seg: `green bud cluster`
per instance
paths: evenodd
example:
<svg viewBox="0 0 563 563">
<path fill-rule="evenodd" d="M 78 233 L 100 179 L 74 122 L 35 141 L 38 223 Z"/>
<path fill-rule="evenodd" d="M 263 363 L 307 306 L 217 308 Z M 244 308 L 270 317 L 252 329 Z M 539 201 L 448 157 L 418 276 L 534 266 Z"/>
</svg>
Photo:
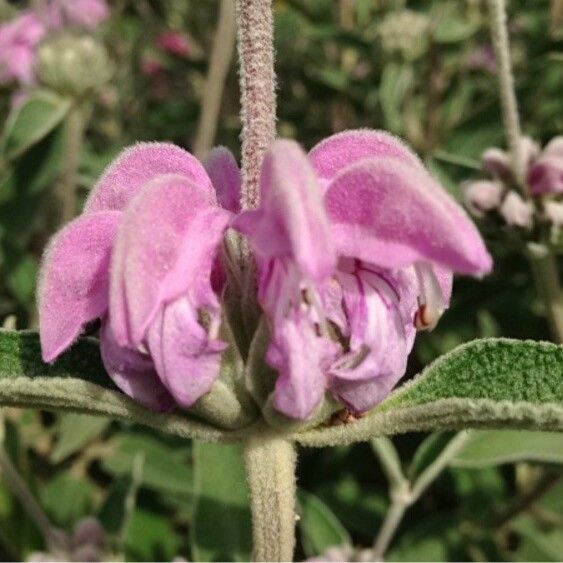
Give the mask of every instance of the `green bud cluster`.
<svg viewBox="0 0 563 563">
<path fill-rule="evenodd" d="M 91 36 L 83 35 L 62 34 L 45 41 L 40 47 L 38 58 L 38 75 L 40 80 L 44 85 L 61 94 L 74 96 L 83 96 L 96 91 L 110 80 L 113 70 L 113 66 L 108 53 L 104 45 Z"/>
<path fill-rule="evenodd" d="M 391 55 L 398 54 L 406 60 L 413 61 L 425 54 L 428 48 L 430 39 L 430 20 L 426 15 L 405 9 L 387 14 L 379 26 L 378 33 L 382 48 L 385 52 Z"/>
</svg>

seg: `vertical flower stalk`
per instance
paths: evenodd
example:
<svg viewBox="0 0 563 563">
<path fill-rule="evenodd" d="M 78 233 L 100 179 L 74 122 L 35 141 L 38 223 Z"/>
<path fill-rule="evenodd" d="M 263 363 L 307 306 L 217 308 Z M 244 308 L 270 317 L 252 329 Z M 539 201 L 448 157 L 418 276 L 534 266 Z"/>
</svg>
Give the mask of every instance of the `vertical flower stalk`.
<svg viewBox="0 0 563 563">
<path fill-rule="evenodd" d="M 276 111 L 273 30 L 273 13 L 272 0 L 238 0 L 236 5 L 238 50 L 240 65 L 241 111 L 242 129 L 242 177 L 241 206 L 243 210 L 256 209 L 259 204 L 259 182 L 263 156 L 276 136 Z M 292 559 L 295 542 L 295 507 L 296 491 L 295 476 L 296 454 L 294 445 L 282 439 L 267 435 L 249 439 L 245 446 L 245 465 L 250 490 L 253 527 L 254 559 L 258 561 L 287 561 Z M 255 283 L 251 279 L 254 269 L 250 263 L 247 272 L 247 293 L 245 307 L 250 308 L 249 288 L 254 289 Z M 250 261 L 247 251 L 243 259 Z"/>
<path fill-rule="evenodd" d="M 514 78 L 511 61 L 507 23 L 506 0 L 488 0 L 489 7 L 491 34 L 498 65 L 498 70 L 500 97 L 505 131 L 508 146 L 510 151 L 513 170 L 520 189 L 527 195 L 525 180 L 525 162 L 521 142 L 522 135 L 514 86 Z"/>
<path fill-rule="evenodd" d="M 234 51 L 236 31 L 234 5 L 232 0 L 221 0 L 219 17 L 209 64 L 209 69 L 203 94 L 202 109 L 198 130 L 194 144 L 194 153 L 199 159 L 203 158 L 212 147 L 216 133 L 225 83 Z"/>
<path fill-rule="evenodd" d="M 273 12 L 271 0 L 237 0 L 238 50 L 240 66 L 241 109 L 242 131 L 242 168 L 243 182 L 241 196 L 241 209 L 256 209 L 259 203 L 259 179 L 262 160 L 265 152 L 276 136 L 276 108 L 273 37 Z"/>
<path fill-rule="evenodd" d="M 66 118 L 65 127 L 65 144 L 60 182 L 59 183 L 56 194 L 58 211 L 57 220 L 59 225 L 64 225 L 73 219 L 76 213 L 77 201 L 76 186 L 82 148 L 85 124 L 82 107 L 77 103 L 70 110 Z"/>
<path fill-rule="evenodd" d="M 529 189 L 526 184 L 526 160 L 523 153 L 521 129 L 516 96 L 514 86 L 514 78 L 512 70 L 507 23 L 506 0 L 489 0 L 489 6 L 492 38 L 498 64 L 499 86 L 505 133 L 510 151 L 513 172 L 518 184 L 524 195 L 528 196 Z M 554 340 L 559 343 L 563 343 L 563 296 L 559 276 L 556 257 L 547 247 L 539 245 L 532 245 L 526 250 L 534 274 L 536 289 L 544 303 Z"/>
<path fill-rule="evenodd" d="M 250 486 L 253 521 L 254 561 L 292 561 L 295 542 L 295 503 L 296 489 L 295 476 L 296 454 L 294 445 L 282 439 L 267 437 L 259 437 L 248 440 L 245 449 L 245 463 Z"/>
</svg>

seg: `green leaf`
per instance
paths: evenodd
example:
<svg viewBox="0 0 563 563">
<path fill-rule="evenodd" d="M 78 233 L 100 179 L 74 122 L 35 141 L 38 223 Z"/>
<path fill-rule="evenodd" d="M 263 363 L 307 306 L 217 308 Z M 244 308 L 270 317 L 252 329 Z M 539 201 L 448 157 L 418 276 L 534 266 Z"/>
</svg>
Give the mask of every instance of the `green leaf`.
<svg viewBox="0 0 563 563">
<path fill-rule="evenodd" d="M 563 347 L 551 343 L 502 339 L 484 339 L 463 345 L 435 361 L 419 376 L 396 391 L 384 402 L 358 421 L 350 424 L 332 426 L 303 432 L 297 438 L 303 445 L 322 446 L 368 440 L 379 435 L 391 435 L 410 431 L 463 429 L 472 428 L 498 429 L 563 430 Z"/>
<path fill-rule="evenodd" d="M 192 495 L 193 490 L 193 473 L 191 468 L 188 464 L 189 451 L 185 448 L 180 449 L 171 447 L 151 436 L 136 434 L 121 434 L 114 454 L 104 458 L 101 465 L 106 471 L 116 476 L 130 475 L 135 457 L 141 452 L 143 453 L 143 468 L 141 485 L 161 491 Z"/>
<path fill-rule="evenodd" d="M 194 484 L 195 504 L 192 529 L 193 559 L 199 561 L 250 561 L 252 548 L 251 521 L 248 486 L 246 482 L 244 462 L 241 447 L 234 445 L 219 445 L 194 442 L 193 446 L 194 466 Z"/>
<path fill-rule="evenodd" d="M 87 414 L 107 416 L 114 419 L 127 420 L 186 438 L 197 438 L 210 441 L 234 440 L 238 434 L 220 430 L 191 418 L 187 414 L 175 413 L 157 413 L 144 408 L 119 391 L 105 372 L 100 357 L 98 340 L 90 338 L 82 338 L 53 364 L 49 365 L 42 361 L 38 334 L 32 331 L 16 331 L 0 330 L 0 405 L 51 410 L 63 410 Z"/>
<path fill-rule="evenodd" d="M 81 518 L 89 514 L 92 506 L 94 487 L 89 480 L 83 478 L 79 480 L 65 473 L 60 473 L 45 486 L 40 490 L 42 505 L 57 525 L 67 527 L 74 523 Z"/>
<path fill-rule="evenodd" d="M 59 463 L 80 450 L 95 438 L 101 436 L 112 421 L 104 417 L 96 417 L 80 414 L 68 413 L 58 417 L 57 428 L 58 440 L 51 454 L 51 461 L 54 463 Z"/>
<path fill-rule="evenodd" d="M 155 513 L 147 510 L 138 509 L 133 512 L 129 526 L 125 544 L 127 555 L 127 560 L 134 561 L 171 561 L 177 556 L 180 543 L 177 536 L 174 532 L 169 515 Z"/>
<path fill-rule="evenodd" d="M 69 100 L 46 92 L 38 92 L 25 101 L 9 118 L 6 125 L 3 142 L 3 155 L 6 160 L 10 160 L 23 153 L 46 136 L 62 121 L 69 110 L 71 104 Z"/>
<path fill-rule="evenodd" d="M 301 517 L 299 522 L 304 550 L 308 557 L 322 554 L 329 548 L 333 546 L 351 545 L 351 539 L 347 531 L 327 505 L 315 495 L 303 491 L 299 492 L 300 515 Z"/>
<path fill-rule="evenodd" d="M 503 430 L 494 430 L 490 431 L 475 431 L 462 451 L 456 455 L 450 464 L 457 467 L 479 468 L 487 466 L 498 465 L 523 461 L 535 461 L 545 463 L 563 463 L 563 433 L 555 432 L 544 432 Z"/>
</svg>

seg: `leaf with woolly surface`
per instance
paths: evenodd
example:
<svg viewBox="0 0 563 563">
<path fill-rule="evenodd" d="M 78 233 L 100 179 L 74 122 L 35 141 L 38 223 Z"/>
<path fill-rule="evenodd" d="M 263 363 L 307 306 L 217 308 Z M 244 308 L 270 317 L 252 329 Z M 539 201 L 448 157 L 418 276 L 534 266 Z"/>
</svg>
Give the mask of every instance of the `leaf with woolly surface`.
<svg viewBox="0 0 563 563">
<path fill-rule="evenodd" d="M 476 340 L 459 347 L 435 361 L 422 374 L 393 393 L 387 400 L 356 422 L 323 428 L 301 433 L 297 438 L 302 445 L 322 446 L 364 441 L 380 435 L 392 435 L 411 431 L 480 428 L 496 429 L 563 430 L 563 347 L 551 343 L 500 339 Z"/>
<path fill-rule="evenodd" d="M 141 406 L 119 391 L 104 370 L 100 357 L 98 341 L 92 338 L 82 338 L 53 364 L 45 364 L 41 358 L 39 338 L 34 331 L 16 331 L 0 330 L 0 405 L 51 410 L 59 410 L 106 416 L 116 419 L 131 421 L 186 438 L 196 438 L 207 441 L 236 440 L 235 434 L 221 430 L 177 412 L 167 413 L 156 413 Z"/>
</svg>

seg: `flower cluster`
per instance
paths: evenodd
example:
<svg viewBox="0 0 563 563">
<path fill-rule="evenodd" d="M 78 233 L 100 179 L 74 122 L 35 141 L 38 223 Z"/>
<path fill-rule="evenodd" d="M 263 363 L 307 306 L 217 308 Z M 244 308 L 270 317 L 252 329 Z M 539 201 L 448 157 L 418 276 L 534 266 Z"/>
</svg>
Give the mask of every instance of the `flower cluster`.
<svg viewBox="0 0 563 563">
<path fill-rule="evenodd" d="M 107 18 L 109 10 L 105 0 L 47 0 L 44 6 L 36 9 L 28 9 L 23 11 L 14 19 L 0 26 L 0 84 L 7 84 L 17 82 L 23 85 L 33 84 L 36 80 L 36 65 L 38 48 L 43 39 L 49 34 L 67 27 L 77 27 L 91 29 L 96 27 Z"/>
<path fill-rule="evenodd" d="M 489 148 L 482 156 L 483 167 L 490 177 L 489 179 L 467 182 L 464 188 L 465 203 L 475 216 L 482 216 L 498 213 L 507 225 L 530 230 L 534 223 L 534 205 L 532 201 L 525 201 L 518 192 L 509 153 L 497 148 Z M 560 200 L 563 193 L 563 137 L 559 136 L 553 139 L 541 150 L 539 145 L 527 136 L 521 139 L 522 156 L 524 160 L 525 180 L 527 190 L 536 200 L 541 198 L 545 217 L 552 225 L 559 227 L 563 225 L 563 204 Z"/>
<path fill-rule="evenodd" d="M 310 419 L 327 396 L 359 414 L 381 402 L 404 374 L 417 329 L 433 328 L 449 303 L 453 272 L 481 276 L 493 266 L 479 233 L 465 213 L 430 175 L 416 155 L 401 142 L 383 131 L 347 131 L 324 140 L 307 155 L 295 141 L 276 140 L 264 158 L 260 180 L 261 198 L 259 209 L 239 210 L 241 176 L 234 157 L 223 147 L 212 151 L 204 166 L 184 150 L 169 144 L 139 144 L 125 151 L 109 168 L 90 194 L 83 214 L 58 233 L 45 253 L 39 291 L 40 330 L 43 358 L 50 363 L 72 344 L 88 323 L 100 318 L 101 354 L 108 373 L 123 391 L 150 408 L 190 407 L 209 391 L 220 376 L 225 349 L 236 344 L 225 336 L 224 294 L 232 277 L 222 251 L 229 228 L 245 236 L 257 267 L 257 299 L 271 335 L 264 359 L 278 373 L 268 398 L 277 411 L 295 420 Z"/>
</svg>

